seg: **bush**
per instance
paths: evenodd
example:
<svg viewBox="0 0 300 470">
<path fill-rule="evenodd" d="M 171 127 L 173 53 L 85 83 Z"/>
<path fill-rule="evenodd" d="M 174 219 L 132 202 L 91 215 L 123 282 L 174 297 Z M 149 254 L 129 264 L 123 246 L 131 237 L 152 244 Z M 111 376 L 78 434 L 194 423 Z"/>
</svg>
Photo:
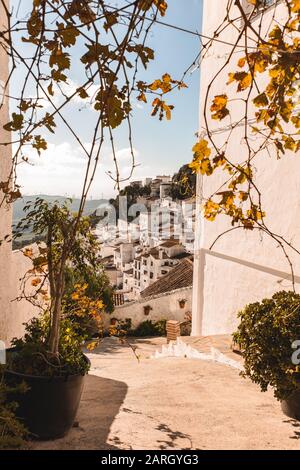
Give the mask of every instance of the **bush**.
<svg viewBox="0 0 300 470">
<path fill-rule="evenodd" d="M 283 401 L 300 386 L 300 367 L 292 364 L 292 356 L 294 351 L 292 347 L 293 342 L 300 339 L 300 295 L 290 292 L 283 291 L 275 294 L 271 299 L 265 299 L 261 302 L 248 305 L 239 315 L 241 322 L 237 331 L 233 336 L 235 341 L 243 351 L 245 363 L 245 369 L 242 375 L 249 377 L 253 382 L 259 384 L 262 391 L 266 391 L 269 386 L 273 387 L 275 397 Z"/>
<path fill-rule="evenodd" d="M 64 317 L 61 321 L 59 344 L 59 355 L 58 357 L 50 353 L 47 347 L 47 339 L 50 329 L 50 315 L 44 314 L 39 317 L 31 320 L 26 325 L 24 338 L 20 339 L 14 339 L 11 346 L 17 349 L 8 355 L 7 362 L 8 369 L 25 374 L 41 376 L 56 376 L 78 374 L 85 374 L 89 368 L 81 348 L 84 339 L 78 335 L 70 319 Z"/>
<path fill-rule="evenodd" d="M 9 387 L 5 384 L 1 370 L 0 385 L 0 414 L 1 418 L 0 423 L 0 449 L 11 449 L 23 447 L 25 443 L 24 439 L 28 436 L 28 432 L 22 423 L 16 418 L 15 413 L 18 407 L 17 403 L 9 400 L 9 394 L 16 392 L 22 392 L 26 393 L 26 388 L 25 384 L 21 384 L 16 388 Z"/>
<path fill-rule="evenodd" d="M 143 322 L 134 330 L 130 330 L 128 333 L 128 336 L 142 337 L 165 336 L 166 334 L 166 320 L 162 320 L 153 323 L 151 320 L 147 320 Z"/>
</svg>

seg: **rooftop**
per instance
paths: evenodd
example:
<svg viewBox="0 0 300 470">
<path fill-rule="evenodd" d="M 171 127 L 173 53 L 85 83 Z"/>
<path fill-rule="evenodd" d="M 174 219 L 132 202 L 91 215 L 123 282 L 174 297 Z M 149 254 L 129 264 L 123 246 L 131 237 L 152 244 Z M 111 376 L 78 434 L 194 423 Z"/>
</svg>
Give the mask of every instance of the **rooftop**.
<svg viewBox="0 0 300 470">
<path fill-rule="evenodd" d="M 193 260 L 187 258 L 182 261 L 167 274 L 141 292 L 141 297 L 144 298 L 169 292 L 179 289 L 192 286 L 193 278 Z"/>
<path fill-rule="evenodd" d="M 159 246 L 164 248 L 168 248 L 173 247 L 179 245 L 181 245 L 180 241 L 175 239 L 171 239 L 166 241 L 160 245 Z"/>
</svg>

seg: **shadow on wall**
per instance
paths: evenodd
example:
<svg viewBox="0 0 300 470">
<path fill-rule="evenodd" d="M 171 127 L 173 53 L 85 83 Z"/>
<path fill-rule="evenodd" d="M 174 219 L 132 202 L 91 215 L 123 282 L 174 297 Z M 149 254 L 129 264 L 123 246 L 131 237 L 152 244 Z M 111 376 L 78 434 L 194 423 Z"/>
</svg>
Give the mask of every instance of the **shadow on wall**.
<svg viewBox="0 0 300 470">
<path fill-rule="evenodd" d="M 107 443 L 108 438 L 111 426 L 120 410 L 126 396 L 128 387 L 124 382 L 117 381 L 91 375 L 86 376 L 85 386 L 77 418 L 78 423 L 78 427 L 73 427 L 69 434 L 63 438 L 52 441 L 37 442 L 32 445 L 34 450 L 108 450 L 118 449 L 117 445 L 112 445 Z"/>
</svg>

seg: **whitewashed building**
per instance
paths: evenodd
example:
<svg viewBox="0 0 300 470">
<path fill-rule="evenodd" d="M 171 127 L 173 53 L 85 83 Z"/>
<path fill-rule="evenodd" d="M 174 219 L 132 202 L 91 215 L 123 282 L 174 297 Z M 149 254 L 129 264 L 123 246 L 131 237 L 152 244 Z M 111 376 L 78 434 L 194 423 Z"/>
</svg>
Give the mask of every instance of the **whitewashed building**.
<svg viewBox="0 0 300 470">
<path fill-rule="evenodd" d="M 12 225 L 12 205 L 3 203 L 0 208 L 0 240 L 3 240 L 0 244 L 0 341 L 4 341 L 7 347 L 12 338 L 21 336 L 24 331 L 23 323 L 33 316 L 35 311 L 32 305 L 25 300 L 19 301 L 14 301 L 20 294 L 20 279 L 27 271 L 31 266 L 31 262 L 23 255 L 21 251 L 12 251 L 12 246 L 9 238 L 3 241 L 4 237 L 11 235 Z M 8 103 L 9 89 L 5 85 L 8 79 L 9 67 L 9 63 L 0 35 L 0 141 L 9 143 L 11 139 L 10 133 L 5 131 L 2 126 L 9 121 L 9 101 Z M 0 150 L 0 182 L 7 181 L 11 170 L 12 160 L 11 145 L 5 146 L 1 145 Z M 5 0 L 0 5 L 0 32 L 7 30 L 7 17 L 3 5 L 9 6 L 9 2 Z M 3 200 L 3 194 L 0 190 L 0 200 Z"/>
<path fill-rule="evenodd" d="M 130 320 L 132 328 L 135 328 L 145 321 L 150 321 L 155 322 L 163 320 L 177 320 L 182 323 L 190 316 L 192 304 L 192 290 L 193 268 L 193 263 L 191 259 L 185 258 L 177 266 L 161 279 L 156 281 L 143 291 L 140 297 L 117 307 L 114 312 L 114 318 L 120 321 L 125 321 Z M 109 323 L 110 319 L 108 315 L 105 322 Z"/>
<path fill-rule="evenodd" d="M 209 177 L 198 176 L 197 194 L 196 247 L 194 266 L 193 297 L 193 335 L 225 334 L 233 332 L 238 324 L 237 313 L 247 304 L 273 295 L 276 291 L 292 288 L 291 271 L 286 259 L 278 244 L 267 235 L 257 231 L 235 230 L 226 234 L 210 249 L 218 236 L 231 228 L 231 220 L 225 216 L 220 216 L 212 223 L 200 217 L 202 202 L 209 197 L 224 184 L 227 176 L 221 170 Z M 275 152 L 270 155 L 265 152 L 255 162 L 257 173 L 257 181 L 263 197 L 263 205 L 267 216 L 266 220 L 272 231 L 283 236 L 299 249 L 300 245 L 300 164 L 299 156 L 286 154 L 282 159 L 278 160 Z M 237 60 L 245 54 L 241 46 L 210 87 L 211 81 L 226 61 L 239 36 L 239 29 L 232 25 L 221 29 L 217 38 L 203 54 L 201 65 L 200 111 L 200 134 L 205 136 L 204 107 L 207 90 L 209 90 L 209 104 L 215 96 L 224 93 L 233 94 L 234 90 L 225 85 L 228 80 L 228 73 L 237 70 Z M 226 16 L 227 0 L 203 0 L 203 34 L 207 37 L 213 37 L 215 32 Z M 263 12 L 262 34 L 265 34 L 272 24 L 280 23 L 284 20 L 285 2 L 270 0 L 258 10 L 252 21 L 255 28 L 261 21 Z M 228 139 L 227 151 L 233 159 L 240 162 L 245 151 L 244 132 L 243 127 L 236 126 Z M 227 139 L 231 123 L 229 117 L 219 122 L 209 118 L 209 126 L 219 146 Z M 295 271 L 295 287 L 299 292 L 300 274 L 300 256 L 290 251 L 290 255 Z M 242 102 L 235 101 L 231 114 L 232 123 L 240 119 Z M 242 16 L 231 1 L 231 17 L 236 19 Z M 244 0 L 244 7 L 250 9 L 254 7 L 248 1 Z"/>
</svg>

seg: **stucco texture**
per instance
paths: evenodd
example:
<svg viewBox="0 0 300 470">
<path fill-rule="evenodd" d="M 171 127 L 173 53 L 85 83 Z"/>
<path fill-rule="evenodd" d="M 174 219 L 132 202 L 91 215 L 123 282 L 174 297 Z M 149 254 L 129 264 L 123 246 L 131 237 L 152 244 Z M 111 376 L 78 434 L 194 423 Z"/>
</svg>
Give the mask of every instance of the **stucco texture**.
<svg viewBox="0 0 300 470">
<path fill-rule="evenodd" d="M 195 265 L 193 315 L 198 316 L 201 325 L 196 334 L 211 334 L 230 333 L 236 328 L 238 311 L 247 304 L 270 296 L 280 289 L 292 289 L 291 270 L 284 253 L 277 242 L 268 235 L 242 229 L 223 234 L 232 228 L 230 217 L 218 216 L 214 222 L 204 220 L 197 224 L 196 236 L 198 248 Z M 279 160 L 276 153 L 270 149 L 270 153 L 262 152 L 254 160 L 256 183 L 262 195 L 262 204 L 266 215 L 265 222 L 271 231 L 282 236 L 298 249 L 300 244 L 300 161 L 298 156 L 288 152 Z M 233 104 L 229 103 L 232 116 L 220 122 L 211 120 L 209 108 L 215 95 L 227 93 L 230 98 L 246 98 L 243 93 L 236 94 L 236 85 L 225 86 L 229 72 L 237 71 L 237 60 L 245 54 L 236 50 L 230 62 L 218 76 L 209 92 L 208 119 L 210 130 L 221 130 L 212 136 L 220 148 L 228 138 L 227 154 L 231 160 L 237 163 L 246 160 L 248 155 L 244 138 L 245 128 L 237 126 L 231 133 L 227 126 L 242 119 L 244 102 L 235 99 Z M 215 41 L 206 53 L 202 63 L 200 102 L 200 133 L 205 129 L 204 116 L 204 105 L 207 92 L 211 81 L 225 62 L 232 47 Z M 225 17 L 227 0 L 218 0 L 218 9 L 215 1 L 204 0 L 203 33 L 210 37 Z M 205 200 L 221 189 L 228 178 L 224 171 L 218 170 L 211 177 L 199 177 L 198 188 L 198 196 Z M 295 288 L 299 293 L 300 281 L 300 255 L 288 249 L 288 254 L 293 265 L 295 277 Z M 232 27 L 228 27 L 217 36 L 219 40 L 235 44 L 239 31 Z M 280 3 L 275 11 L 272 7 L 265 15 L 263 24 L 268 27 L 274 15 L 275 20 L 283 20 L 283 7 Z M 256 135 L 251 141 L 253 146 L 258 148 L 262 141 Z M 250 106 L 249 119 L 253 118 L 255 108 Z M 225 235 L 218 239 L 221 234 Z"/>
<path fill-rule="evenodd" d="M 11 235 L 12 215 L 12 204 L 1 203 L 0 208 L 0 238 L 3 242 L 0 245 L 0 340 L 5 342 L 8 347 L 11 339 L 22 335 L 24 330 L 23 323 L 33 316 L 34 310 L 30 304 L 24 300 L 20 302 L 13 302 L 19 296 L 20 280 L 30 267 L 29 259 L 28 261 L 20 251 L 13 252 L 10 240 L 5 242 L 4 237 Z M 4 92 L 4 86 L 7 80 L 8 74 L 8 59 L 3 48 L 0 43 L 0 143 L 10 143 L 11 135 L 3 129 L 3 125 L 9 121 L 9 111 L 8 100 L 5 96 L 9 93 L 7 87 Z M 0 145 L 0 182 L 7 181 L 11 171 L 12 160 L 11 145 Z M 7 30 L 6 21 L 6 15 L 3 6 L 3 1 L 0 4 L 0 30 Z M 0 190 L 0 201 L 3 201 L 3 194 Z M 4 2 L 7 6 L 10 2 Z"/>
<path fill-rule="evenodd" d="M 162 320 L 175 320 L 183 322 L 187 313 L 191 312 L 192 290 L 191 288 L 185 288 L 152 298 L 148 298 L 126 304 L 120 307 L 117 307 L 111 316 L 120 320 L 131 319 L 132 327 L 135 328 L 141 323 L 148 320 L 155 322 Z M 144 307 L 149 306 L 151 307 L 148 315 L 145 316 Z M 179 300 L 186 300 L 184 307 L 180 309 Z M 110 316 L 106 316 L 106 322 L 109 322 Z"/>
</svg>

